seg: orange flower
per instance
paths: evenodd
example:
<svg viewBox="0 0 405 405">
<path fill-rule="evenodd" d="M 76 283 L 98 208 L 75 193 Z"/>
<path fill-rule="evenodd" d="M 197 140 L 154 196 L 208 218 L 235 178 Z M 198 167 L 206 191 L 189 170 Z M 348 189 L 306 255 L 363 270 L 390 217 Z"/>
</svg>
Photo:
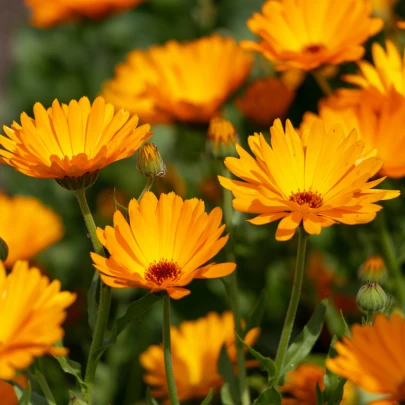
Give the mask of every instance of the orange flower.
<svg viewBox="0 0 405 405">
<path fill-rule="evenodd" d="M 184 201 L 173 193 L 161 194 L 159 201 L 153 193 L 147 191 L 139 204 L 135 198 L 129 202 L 129 224 L 118 210 L 114 216 L 114 227 L 108 227 L 104 230 L 97 228 L 97 234 L 101 243 L 111 253 L 108 259 L 93 253 L 91 255 L 96 267 L 100 272 L 101 277 L 107 285 L 117 288 L 131 287 L 148 289 L 152 293 L 165 290 L 173 299 L 179 299 L 189 294 L 189 290 L 182 288 L 196 278 L 216 278 L 226 276 L 233 272 L 236 266 L 234 263 L 211 264 L 203 265 L 218 253 L 227 242 L 229 235 L 220 238 L 226 225 L 219 226 L 222 218 L 221 208 L 216 208 L 208 215 L 205 211 L 204 201 L 194 199 Z"/>
<path fill-rule="evenodd" d="M 178 328 L 171 326 L 172 357 L 174 376 L 179 400 L 184 401 L 194 398 L 204 398 L 212 387 L 215 392 L 224 384 L 217 365 L 221 349 L 224 344 L 227 349 L 228 355 L 232 363 L 236 364 L 236 354 L 234 326 L 233 316 L 231 312 L 225 312 L 221 315 L 211 312 L 204 317 L 193 321 L 183 321 Z M 140 362 L 146 370 L 144 381 L 154 387 L 151 394 L 157 398 L 168 398 L 168 392 L 165 374 L 163 348 L 159 345 L 153 345 L 140 355 Z M 247 344 L 253 345 L 257 339 L 259 332 L 259 327 L 248 332 L 245 339 Z M 251 362 L 246 362 L 248 367 Z"/>
<path fill-rule="evenodd" d="M 207 135 L 207 150 L 212 153 L 213 157 L 223 157 L 229 154 L 232 154 L 235 149 L 235 145 L 237 140 L 237 135 L 236 131 L 234 127 L 230 121 L 218 116 L 210 119 L 209 127 Z"/>
<path fill-rule="evenodd" d="M 233 39 L 214 35 L 189 42 L 181 43 L 170 41 L 162 46 L 155 46 L 144 52 L 136 51 L 129 55 L 127 62 L 119 66 L 116 78 L 106 84 L 107 93 L 103 93 L 113 102 L 118 100 L 118 105 L 136 112 L 144 119 L 142 111 L 146 111 L 145 115 L 155 122 L 180 121 L 206 123 L 217 114 L 223 104 L 245 80 L 249 74 L 252 66 L 252 57 L 238 46 Z"/>
<path fill-rule="evenodd" d="M 40 178 L 53 178 L 61 180 L 67 178 L 79 179 L 84 176 L 96 176 L 99 170 L 116 161 L 132 156 L 142 143 L 151 137 L 149 124 L 137 128 L 138 116 L 131 116 L 127 111 L 121 110 L 115 113 L 112 104 L 106 104 L 103 98 L 98 97 L 91 106 L 88 98 L 82 97 L 79 102 L 72 100 L 69 105 L 61 104 L 56 99 L 48 111 L 38 102 L 34 107 L 34 120 L 24 113 L 21 114 L 21 125 L 14 122 L 11 128 L 4 126 L 4 130 L 8 137 L 0 136 L 0 145 L 4 147 L 0 152 L 4 162 L 12 166 L 17 170 L 29 176 Z"/>
<path fill-rule="evenodd" d="M 405 321 L 400 315 L 392 315 L 390 319 L 379 313 L 375 318 L 375 325 L 354 325 L 351 329 L 351 338 L 344 337 L 342 342 L 336 342 L 337 357 L 325 360 L 327 367 L 334 373 L 346 378 L 365 390 L 370 392 L 389 395 L 388 401 L 405 401 L 405 355 L 404 351 Z"/>
<path fill-rule="evenodd" d="M 16 393 L 15 393 L 13 385 L 5 381 L 0 379 L 0 396 L 2 403 L 2 405 L 18 405 L 19 400 L 18 399 Z M 14 381 L 19 384 L 23 389 L 27 386 L 27 377 L 23 375 L 19 375 L 14 378 Z"/>
<path fill-rule="evenodd" d="M 253 82 L 247 89 L 243 95 L 235 100 L 235 104 L 244 116 L 251 121 L 263 127 L 268 127 L 277 118 L 284 118 L 288 110 L 295 98 L 295 92 L 285 85 L 281 79 L 271 77 L 263 79 L 259 79 Z"/>
<path fill-rule="evenodd" d="M 219 176 L 222 186 L 232 191 L 234 196 L 233 205 L 236 210 L 259 215 L 249 221 L 254 224 L 261 225 L 281 219 L 276 232 L 276 239 L 282 241 L 289 240 L 295 233 L 296 228 L 302 223 L 308 234 L 320 234 L 323 227 L 327 227 L 339 222 L 352 225 L 371 222 L 382 207 L 373 203 L 381 200 L 390 199 L 399 195 L 398 191 L 377 190 L 371 188 L 380 183 L 383 179 L 367 182 L 381 167 L 383 161 L 374 157 L 363 159 L 364 142 L 357 140 L 356 130 L 346 136 L 341 125 L 337 125 L 327 132 L 321 120 L 314 123 L 309 131 L 307 145 L 299 136 L 288 120 L 285 132 L 280 120 L 276 120 L 274 126 L 270 128 L 271 136 L 271 147 L 260 133 L 248 138 L 249 145 L 256 158 L 251 157 L 243 148 L 237 145 L 239 158 L 227 158 L 224 163 L 228 169 L 244 181 L 238 181 Z"/>
<path fill-rule="evenodd" d="M 365 262 L 359 267 L 358 275 L 361 280 L 365 282 L 377 282 L 382 284 L 386 281 L 387 277 L 387 271 L 384 260 L 381 256 L 369 256 Z"/>
<path fill-rule="evenodd" d="M 142 3 L 145 0 L 25 0 L 26 6 L 32 10 L 32 24 L 37 27 L 42 28 L 47 28 L 68 21 L 76 20 L 82 18 L 92 18 L 96 19 L 104 17 L 111 13 L 130 9 Z"/>
<path fill-rule="evenodd" d="M 261 37 L 261 42 L 244 41 L 242 45 L 247 49 L 259 52 L 271 61 L 276 63 L 279 70 L 283 70 L 289 67 L 311 70 L 326 64 L 337 64 L 360 59 L 364 53 L 363 43 L 370 37 L 382 29 L 384 23 L 378 18 L 370 18 L 371 8 L 368 2 L 353 0 L 325 0 L 314 5 L 313 0 L 267 0 L 262 9 L 262 14 L 256 13 L 248 20 L 247 24 L 251 31 Z"/>
<path fill-rule="evenodd" d="M 52 346 L 63 338 L 64 332 L 61 325 L 66 316 L 66 307 L 70 306 L 75 300 L 75 294 L 60 291 L 61 285 L 58 279 L 50 282 L 48 278 L 42 275 L 37 268 L 29 268 L 27 262 L 17 261 L 11 273 L 7 275 L 3 264 L 0 261 L 0 317 L 2 321 L 0 328 L 0 379 L 14 379 L 17 370 L 24 370 L 30 365 L 34 357 L 41 356 L 46 354 L 65 355 L 68 351 L 64 348 Z"/>
<path fill-rule="evenodd" d="M 32 197 L 20 196 L 9 197 L 4 194 L 0 193 L 0 237 L 8 244 L 9 252 L 7 259 L 4 263 L 6 267 L 11 267 L 18 259 L 25 260 L 30 260 L 36 255 L 49 246 L 62 238 L 64 232 L 62 220 L 59 216 L 49 208 L 45 206 L 38 200 Z"/>
</svg>

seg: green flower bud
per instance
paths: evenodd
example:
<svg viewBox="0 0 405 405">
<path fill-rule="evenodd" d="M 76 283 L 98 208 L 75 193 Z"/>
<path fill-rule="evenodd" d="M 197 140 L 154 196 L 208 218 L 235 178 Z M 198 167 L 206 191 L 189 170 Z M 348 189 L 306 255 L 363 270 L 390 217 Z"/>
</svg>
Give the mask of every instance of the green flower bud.
<svg viewBox="0 0 405 405">
<path fill-rule="evenodd" d="M 237 142 L 237 135 L 235 129 L 230 121 L 227 120 L 220 117 L 213 117 L 210 122 L 207 137 L 206 148 L 208 153 L 209 153 L 216 158 L 224 158 L 230 156 L 236 156 L 236 151 L 235 145 Z"/>
<path fill-rule="evenodd" d="M 147 142 L 138 150 L 137 170 L 146 177 L 161 177 L 165 176 L 166 172 L 166 167 L 160 154 L 158 149 L 155 144 Z"/>
<path fill-rule="evenodd" d="M 5 262 L 8 256 L 9 250 L 8 246 L 5 241 L 1 238 L 0 239 L 0 260 L 4 262 Z"/>
<path fill-rule="evenodd" d="M 387 298 L 386 294 L 383 289 L 378 283 L 374 282 L 370 282 L 362 286 L 359 291 L 357 295 L 357 304 L 362 311 L 367 312 L 378 312 L 384 309 L 387 303 Z"/>
</svg>

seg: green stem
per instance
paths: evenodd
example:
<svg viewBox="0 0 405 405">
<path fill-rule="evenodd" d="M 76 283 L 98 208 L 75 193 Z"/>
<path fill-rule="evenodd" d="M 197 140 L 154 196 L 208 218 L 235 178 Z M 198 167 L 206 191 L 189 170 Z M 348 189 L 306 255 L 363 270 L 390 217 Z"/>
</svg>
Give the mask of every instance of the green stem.
<svg viewBox="0 0 405 405">
<path fill-rule="evenodd" d="M 298 229 L 299 233 L 299 236 L 295 272 L 291 296 L 284 324 L 275 361 L 277 372 L 274 385 L 277 386 L 279 382 L 280 376 L 289 342 L 298 306 L 299 302 L 303 278 L 304 270 L 306 246 L 308 235 L 301 225 Z"/>
<path fill-rule="evenodd" d="M 318 85 L 324 94 L 326 96 L 331 95 L 333 92 L 332 88 L 329 83 L 325 76 L 318 72 L 313 72 L 313 76 Z"/>
<path fill-rule="evenodd" d="M 147 177 L 147 182 L 145 186 L 138 199 L 138 202 L 140 202 L 143 196 L 146 192 L 151 190 L 154 181 L 154 177 L 152 175 L 151 177 Z"/>
<path fill-rule="evenodd" d="M 165 369 L 170 401 L 171 405 L 178 405 L 180 404 L 178 399 L 172 365 L 171 345 L 170 328 L 170 295 L 165 294 L 163 298 L 163 335 L 164 357 Z"/>
<path fill-rule="evenodd" d="M 241 323 L 241 319 L 239 297 L 240 295 L 239 290 L 236 269 L 229 277 L 230 282 L 228 286 L 228 291 L 231 309 L 233 314 L 235 329 L 235 338 L 237 359 L 239 388 L 242 405 L 250 405 L 251 402 L 249 388 L 247 381 L 247 375 L 245 365 L 245 357 L 244 346 L 237 337 L 236 334 L 243 338 L 243 332 Z M 227 244 L 226 248 L 227 254 L 227 259 L 231 262 L 235 262 L 234 249 L 234 242 L 232 228 L 232 218 L 233 214 L 232 201 L 232 194 L 229 190 L 224 190 L 223 200 L 224 219 L 228 232 L 230 232 L 230 239 Z M 229 171 L 225 168 L 222 173 L 226 177 L 230 176 Z"/>
<path fill-rule="evenodd" d="M 107 327 L 111 300 L 111 289 L 100 280 L 100 297 L 96 321 L 93 335 L 93 339 L 90 348 L 85 376 L 85 382 L 88 388 L 87 393 L 87 399 L 90 404 L 91 402 L 93 385 L 97 367 L 99 360 L 98 349 L 101 347 Z M 79 203 L 95 252 L 100 255 L 105 256 L 105 253 L 103 247 L 98 238 L 96 232 L 96 226 L 87 202 L 85 195 L 85 189 L 81 189 L 74 192 Z"/>
<path fill-rule="evenodd" d="M 42 363 L 42 359 L 37 359 L 38 366 L 36 366 L 40 369 L 36 369 L 34 373 L 34 377 L 38 383 L 44 395 L 44 396 L 47 400 L 49 405 L 56 405 L 56 401 L 51 390 L 45 377 L 43 371 Z"/>
<path fill-rule="evenodd" d="M 401 306 L 404 307 L 405 303 L 405 281 L 402 275 L 400 267 L 397 260 L 394 246 L 393 241 L 387 227 L 386 221 L 383 213 L 379 213 L 376 221 L 379 228 L 379 233 L 381 240 L 381 245 L 383 253 L 384 258 L 386 262 L 387 268 L 394 282 L 397 294 L 397 297 Z"/>
<path fill-rule="evenodd" d="M 374 321 L 374 313 L 375 315 L 374 311 L 368 311 L 366 314 L 366 323 L 370 325 L 373 325 Z"/>
</svg>

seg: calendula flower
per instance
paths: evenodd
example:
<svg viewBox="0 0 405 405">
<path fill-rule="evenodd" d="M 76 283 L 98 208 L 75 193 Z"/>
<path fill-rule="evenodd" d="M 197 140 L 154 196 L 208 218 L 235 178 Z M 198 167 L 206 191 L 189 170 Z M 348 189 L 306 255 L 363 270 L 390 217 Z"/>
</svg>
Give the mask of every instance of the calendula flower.
<svg viewBox="0 0 405 405">
<path fill-rule="evenodd" d="M 106 104 L 103 98 L 99 96 L 91 106 L 88 98 L 82 97 L 79 102 L 72 100 L 69 105 L 61 104 L 56 99 L 48 111 L 38 102 L 34 107 L 34 120 L 25 113 L 21 113 L 21 125 L 15 122 L 9 127 L 4 126 L 4 130 L 7 136 L 0 136 L 0 145 L 4 147 L 0 151 L 3 162 L 12 166 L 17 170 L 29 176 L 40 178 L 56 178 L 60 183 L 69 180 L 73 183 L 78 183 L 77 188 L 90 185 L 95 181 L 98 171 L 104 167 L 116 161 L 132 156 L 145 140 L 150 139 L 149 124 L 137 128 L 138 116 L 130 116 L 129 112 L 120 109 L 114 115 L 114 108 L 112 104 Z M 83 178 L 87 178 L 86 184 L 81 184 Z"/>
<path fill-rule="evenodd" d="M 295 233 L 296 228 L 302 223 L 308 234 L 320 234 L 323 227 L 327 227 L 339 222 L 350 225 L 367 223 L 374 219 L 381 206 L 373 204 L 380 200 L 390 199 L 399 195 L 398 191 L 371 189 L 384 179 L 367 182 L 381 169 L 382 161 L 377 157 L 363 158 L 364 142 L 358 140 L 355 129 L 347 137 L 341 125 L 334 126 L 330 131 L 326 131 L 322 121 L 315 122 L 310 129 L 306 147 L 289 120 L 284 131 L 280 120 L 276 120 L 274 126 L 270 128 L 272 147 L 268 144 L 262 134 L 256 134 L 247 138 L 255 159 L 237 144 L 238 158 L 226 158 L 225 163 L 226 167 L 243 181 L 232 180 L 224 177 L 219 177 L 221 185 L 232 191 L 234 196 L 233 205 L 236 210 L 259 215 L 249 221 L 254 224 L 261 225 L 281 219 L 276 232 L 276 239 L 282 241 L 289 240 Z"/>
<path fill-rule="evenodd" d="M 173 193 L 161 194 L 159 201 L 152 192 L 146 192 L 139 204 L 135 198 L 129 202 L 129 224 L 119 210 L 114 215 L 114 227 L 108 227 L 104 230 L 97 228 L 97 234 L 101 243 L 110 253 L 110 257 L 106 258 L 94 253 L 91 254 L 95 266 L 100 272 L 100 276 L 107 285 L 117 288 L 131 287 L 148 289 L 152 293 L 165 290 L 173 299 L 179 299 L 189 294 L 189 290 L 182 288 L 196 278 L 216 278 L 226 276 L 233 272 L 236 266 L 234 263 L 211 264 L 203 265 L 218 253 L 226 243 L 229 235 L 220 238 L 226 225 L 220 226 L 222 212 L 220 208 L 213 209 L 210 214 L 205 213 L 204 201 L 196 199 L 184 200 Z"/>
<path fill-rule="evenodd" d="M 259 79 L 255 81 L 248 87 L 243 95 L 235 100 L 235 104 L 244 116 L 249 120 L 263 127 L 268 127 L 277 118 L 284 118 L 288 110 L 295 98 L 295 91 L 286 86 L 282 80 L 274 77 L 270 77 L 263 79 Z"/>
<path fill-rule="evenodd" d="M 348 100 L 352 97 L 352 102 L 360 102 L 368 98 L 368 102 L 372 104 L 378 111 L 387 96 L 388 97 L 392 88 L 405 97 L 405 60 L 400 54 L 393 41 L 386 40 L 386 50 L 378 43 L 373 43 L 372 48 L 372 53 L 374 65 L 365 60 L 358 62 L 360 71 L 358 74 L 342 76 L 346 81 L 360 87 L 360 89 L 343 89 L 340 91 Z"/>
<path fill-rule="evenodd" d="M 367 283 L 368 281 L 373 282 L 384 283 L 387 277 L 387 271 L 384 260 L 381 256 L 369 256 L 365 261 L 360 267 L 358 273 L 359 278 Z"/>
<path fill-rule="evenodd" d="M 165 176 L 166 172 L 166 167 L 156 145 L 152 143 L 148 142 L 141 146 L 138 152 L 137 166 L 137 170 L 142 174 L 147 177 L 161 177 Z"/>
<path fill-rule="evenodd" d="M 33 197 L 21 196 L 8 197 L 7 195 L 0 193 L 0 237 L 7 243 L 9 251 L 8 256 L 5 262 L 5 267 L 11 267 L 18 259 L 25 260 L 30 260 L 37 254 L 62 238 L 64 231 L 61 217 L 49 208 L 43 205 L 40 201 Z"/>
<path fill-rule="evenodd" d="M 128 60 L 117 73 L 117 78 L 112 80 L 107 86 L 109 90 L 115 92 L 118 97 L 124 96 L 117 104 L 133 110 L 142 115 L 141 110 L 137 111 L 138 106 L 145 88 L 147 96 L 145 102 L 150 113 L 157 112 L 162 115 L 161 121 L 181 121 L 205 123 L 218 114 L 220 108 L 228 98 L 245 80 L 249 74 L 252 66 L 252 56 L 240 48 L 233 39 L 215 35 L 183 43 L 171 41 L 162 46 L 155 46 L 141 54 L 137 51 L 137 56 L 129 56 Z M 141 81 L 139 85 L 131 84 L 137 80 Z M 158 115 L 153 121 L 159 121 Z M 127 80 L 129 76 L 133 78 Z"/>
<path fill-rule="evenodd" d="M 224 383 L 219 373 L 217 365 L 222 346 L 225 345 L 231 362 L 236 365 L 236 350 L 235 343 L 234 322 L 232 312 L 225 312 L 221 315 L 211 312 L 204 317 L 193 321 L 183 321 L 178 328 L 171 326 L 171 337 L 173 369 L 178 396 L 180 401 L 184 401 L 195 398 L 204 398 L 212 388 L 216 392 Z M 159 345 L 153 345 L 140 355 L 140 361 L 146 372 L 144 379 L 145 383 L 152 386 L 152 395 L 157 398 L 168 398 L 168 390 L 165 375 L 163 347 Z M 245 341 L 248 345 L 253 345 L 259 335 L 259 329 L 255 328 L 246 334 Z M 247 367 L 253 363 L 246 362 Z"/>
<path fill-rule="evenodd" d="M 280 389 L 284 396 L 282 400 L 282 405 L 317 405 L 316 389 L 317 383 L 322 392 L 325 389 L 324 378 L 326 372 L 325 368 L 315 364 L 305 363 L 298 366 L 297 369 L 287 373 L 285 383 Z M 342 405 L 357 405 L 355 387 L 350 383 L 345 383 L 343 397 L 340 403 Z"/>
<path fill-rule="evenodd" d="M 236 130 L 230 121 L 220 117 L 215 117 L 210 120 L 207 136 L 207 147 L 208 151 L 212 153 L 213 156 L 218 157 L 223 157 L 231 153 L 235 150 L 234 145 L 236 144 L 237 138 Z"/>
<path fill-rule="evenodd" d="M 18 399 L 16 393 L 15 393 L 13 385 L 5 381 L 0 379 L 0 396 L 2 403 L 2 405 L 18 405 L 19 400 Z M 14 378 L 15 382 L 19 384 L 24 389 L 27 385 L 27 377 L 23 375 L 19 375 Z"/>
<path fill-rule="evenodd" d="M 386 394 L 390 401 L 405 401 L 405 360 L 403 340 L 405 333 L 405 321 L 400 315 L 394 314 L 390 319 L 379 313 L 375 318 L 374 325 L 354 325 L 351 329 L 351 338 L 345 336 L 342 342 L 336 342 L 337 357 L 326 360 L 326 365 L 333 373 L 346 378 L 365 390 L 372 393 Z"/>
<path fill-rule="evenodd" d="M 262 13 L 255 13 L 247 22 L 249 29 L 261 38 L 260 42 L 245 41 L 241 44 L 245 49 L 257 51 L 274 63 L 280 71 L 290 67 L 311 70 L 326 64 L 337 64 L 360 59 L 364 53 L 363 43 L 370 37 L 382 29 L 383 21 L 378 18 L 370 18 L 371 10 L 370 4 L 364 1 L 352 0 L 326 0 L 314 5 L 313 0 L 267 0 L 262 8 Z"/>
<path fill-rule="evenodd" d="M 32 10 L 32 15 L 31 20 L 33 25 L 40 28 L 47 28 L 65 22 L 85 18 L 97 19 L 102 18 L 111 13 L 130 9 L 142 3 L 145 0 L 25 0 L 25 4 Z"/>
<path fill-rule="evenodd" d="M 11 273 L 7 275 L 3 264 L 0 261 L 0 317 L 2 321 L 0 328 L 0 379 L 14 379 L 17 370 L 24 370 L 31 364 L 33 358 L 47 354 L 58 355 L 66 355 L 67 349 L 52 346 L 63 338 L 64 332 L 61 325 L 66 316 L 66 308 L 74 302 L 75 294 L 60 291 L 61 285 L 58 279 L 50 282 L 48 278 L 42 275 L 37 268 L 29 268 L 28 263 L 24 261 L 17 261 Z"/>
<path fill-rule="evenodd" d="M 325 99 L 319 104 L 319 116 L 309 113 L 305 114 L 301 128 L 301 132 L 308 130 L 314 121 L 319 117 L 324 121 L 326 129 L 330 130 L 336 123 L 341 123 L 346 130 L 356 129 L 359 137 L 365 144 L 364 155 L 369 156 L 377 155 L 384 162 L 379 174 L 392 178 L 400 178 L 405 176 L 405 156 L 397 151 L 405 147 L 405 132 L 401 130 L 405 125 L 405 97 L 397 93 L 396 89 L 390 89 L 377 111 L 369 101 L 370 99 L 364 91 L 361 98 L 353 104 L 351 98 L 348 102 L 345 94 L 337 97 L 332 96 Z"/>
</svg>

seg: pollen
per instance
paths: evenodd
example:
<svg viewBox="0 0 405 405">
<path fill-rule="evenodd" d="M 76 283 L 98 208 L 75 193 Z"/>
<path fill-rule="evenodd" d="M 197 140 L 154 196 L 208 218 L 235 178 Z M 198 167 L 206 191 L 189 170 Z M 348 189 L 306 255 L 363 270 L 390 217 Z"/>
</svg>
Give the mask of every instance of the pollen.
<svg viewBox="0 0 405 405">
<path fill-rule="evenodd" d="M 304 48 L 303 51 L 304 54 L 313 55 L 318 53 L 325 49 L 326 49 L 324 45 L 318 44 L 312 44 L 314 45 L 309 45 Z"/>
<path fill-rule="evenodd" d="M 300 205 L 308 204 L 310 208 L 317 208 L 321 207 L 323 203 L 323 199 L 321 195 L 317 192 L 307 191 L 298 191 L 297 193 L 293 193 L 288 200 L 296 202 L 299 206 Z"/>
<path fill-rule="evenodd" d="M 179 276 L 181 272 L 181 268 L 176 262 L 162 259 L 158 262 L 154 262 L 150 264 L 145 274 L 145 280 L 153 283 L 159 286 L 165 281 L 168 280 L 175 281 Z"/>
</svg>

